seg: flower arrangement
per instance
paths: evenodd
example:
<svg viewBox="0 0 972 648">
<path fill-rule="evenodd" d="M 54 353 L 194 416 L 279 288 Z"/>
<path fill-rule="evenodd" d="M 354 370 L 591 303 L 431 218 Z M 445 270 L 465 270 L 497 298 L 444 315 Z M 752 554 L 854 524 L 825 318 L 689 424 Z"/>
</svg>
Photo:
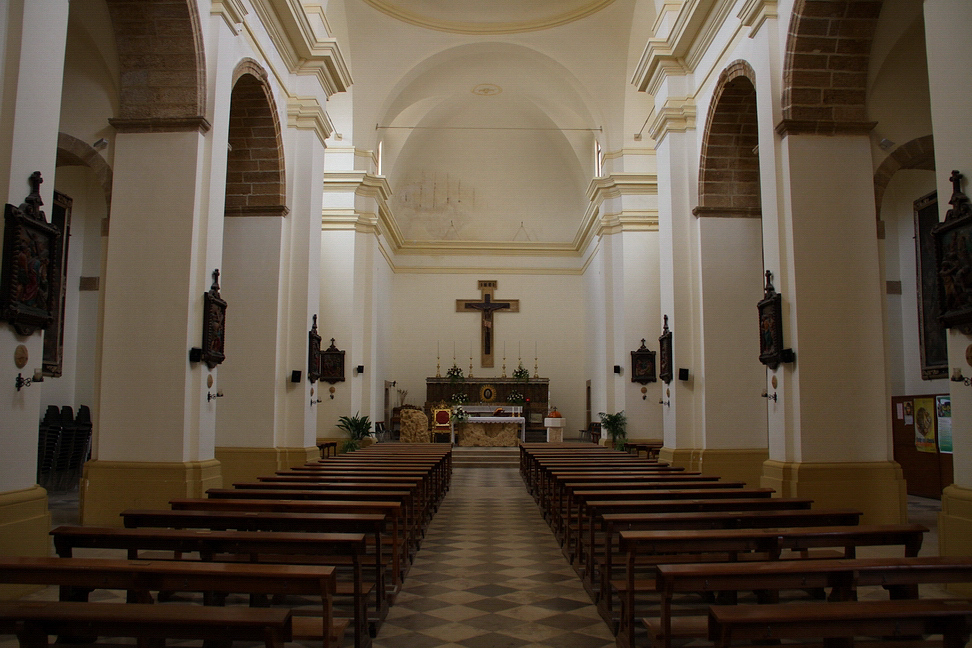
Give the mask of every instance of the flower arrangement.
<svg viewBox="0 0 972 648">
<path fill-rule="evenodd" d="M 468 403 L 469 399 L 467 395 L 463 392 L 457 392 L 452 394 L 451 399 L 450 397 L 451 402 L 457 404 Z"/>
<path fill-rule="evenodd" d="M 465 422 L 469 417 L 469 413 L 464 410 L 460 404 L 452 408 L 451 417 L 453 423 L 456 424 Z"/>
<path fill-rule="evenodd" d="M 512 377 L 515 379 L 523 381 L 529 381 L 529 371 L 520 363 L 517 369 L 513 370 Z"/>
<path fill-rule="evenodd" d="M 515 391 L 511 391 L 508 396 L 507 399 L 508 402 L 514 404 L 524 404 L 527 400 L 524 395 L 519 392 Z"/>
<path fill-rule="evenodd" d="M 447 374 L 450 380 L 450 383 L 454 383 L 461 382 L 464 380 L 463 370 L 454 363 L 451 368 L 448 369 Z"/>
</svg>

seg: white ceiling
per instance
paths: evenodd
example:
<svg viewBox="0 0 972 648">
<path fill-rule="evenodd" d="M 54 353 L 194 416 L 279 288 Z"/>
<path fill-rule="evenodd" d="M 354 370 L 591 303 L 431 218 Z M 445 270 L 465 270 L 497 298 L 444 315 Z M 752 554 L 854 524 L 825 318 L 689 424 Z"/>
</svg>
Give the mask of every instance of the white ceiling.
<svg viewBox="0 0 972 648">
<path fill-rule="evenodd" d="M 389 205 L 407 243 L 455 241 L 568 244 L 575 240 L 589 203 L 585 193 L 594 174 L 594 138 L 607 150 L 620 150 L 620 132 L 638 130 L 624 125 L 624 102 L 629 90 L 631 34 L 635 0 L 367 0 L 344 0 L 352 74 L 353 142 L 358 149 L 374 149 L 382 140 L 384 172 L 394 193 Z M 633 44 L 640 55 L 645 41 Z"/>
</svg>

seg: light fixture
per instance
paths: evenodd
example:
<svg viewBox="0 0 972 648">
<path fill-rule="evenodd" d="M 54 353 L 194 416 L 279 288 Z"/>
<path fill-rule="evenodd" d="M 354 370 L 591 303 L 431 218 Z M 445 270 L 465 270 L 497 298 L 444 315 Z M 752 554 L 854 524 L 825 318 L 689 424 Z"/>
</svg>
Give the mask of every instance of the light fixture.
<svg viewBox="0 0 972 648">
<path fill-rule="evenodd" d="M 108 145 L 108 141 L 104 138 L 101 138 L 92 144 L 92 147 L 97 150 L 101 150 L 105 149 Z"/>
</svg>

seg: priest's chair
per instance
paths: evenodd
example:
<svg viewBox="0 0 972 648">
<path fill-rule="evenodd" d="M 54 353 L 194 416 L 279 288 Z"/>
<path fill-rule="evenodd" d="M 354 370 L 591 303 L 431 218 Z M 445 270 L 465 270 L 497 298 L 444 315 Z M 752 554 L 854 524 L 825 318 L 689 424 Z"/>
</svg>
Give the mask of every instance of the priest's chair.
<svg viewBox="0 0 972 648">
<path fill-rule="evenodd" d="M 451 408 L 443 403 L 432 407 L 432 423 L 433 441 L 438 442 L 449 442 L 451 439 Z"/>
</svg>

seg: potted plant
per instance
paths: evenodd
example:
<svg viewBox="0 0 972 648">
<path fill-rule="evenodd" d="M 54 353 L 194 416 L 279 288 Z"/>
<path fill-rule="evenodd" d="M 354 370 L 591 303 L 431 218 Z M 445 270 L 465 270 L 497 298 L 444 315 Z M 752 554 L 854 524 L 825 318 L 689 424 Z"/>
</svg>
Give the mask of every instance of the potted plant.
<svg viewBox="0 0 972 648">
<path fill-rule="evenodd" d="M 343 452 L 351 452 L 360 448 L 363 440 L 370 435 L 371 427 L 371 423 L 368 416 L 359 416 L 357 412 L 353 417 L 341 416 L 336 427 L 347 432 L 350 437 L 344 441 Z"/>
<path fill-rule="evenodd" d="M 618 450 L 623 450 L 626 439 L 626 418 L 623 410 L 612 414 L 601 412 L 598 415 L 601 421 L 601 428 L 610 435 L 613 447 Z"/>
</svg>

